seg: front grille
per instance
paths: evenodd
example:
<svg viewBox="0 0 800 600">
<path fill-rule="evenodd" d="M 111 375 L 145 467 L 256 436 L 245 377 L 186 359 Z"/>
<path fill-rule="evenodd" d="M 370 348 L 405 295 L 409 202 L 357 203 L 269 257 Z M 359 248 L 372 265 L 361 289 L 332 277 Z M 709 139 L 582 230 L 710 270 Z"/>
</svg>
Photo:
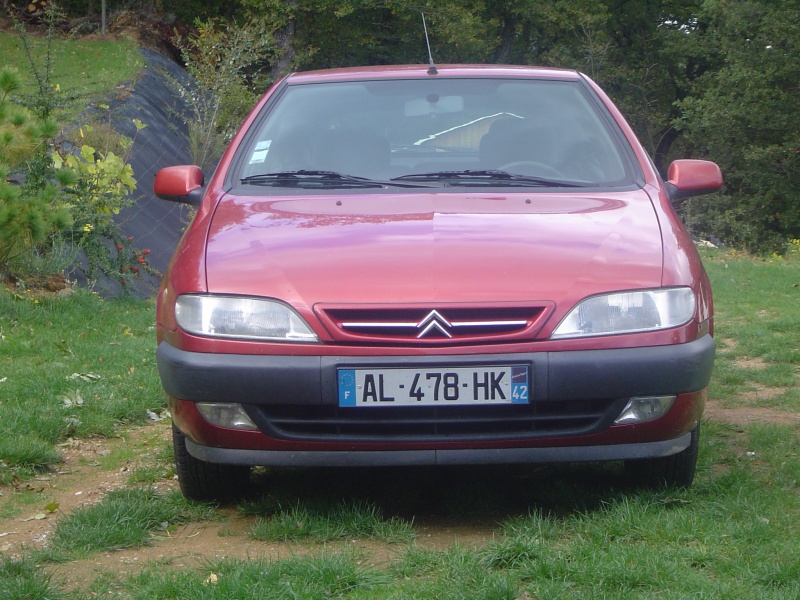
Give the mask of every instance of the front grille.
<svg viewBox="0 0 800 600">
<path fill-rule="evenodd" d="M 588 434 L 601 431 L 610 425 L 625 405 L 626 399 L 610 400 L 564 401 L 554 402 L 540 401 L 529 405 L 480 407 L 419 407 L 341 408 L 337 406 L 294 406 L 276 405 L 250 406 L 248 411 L 264 432 L 274 438 L 301 441 L 361 442 L 384 442 L 486 441 L 510 439 L 523 439 Z"/>
<path fill-rule="evenodd" d="M 550 307 L 545 304 L 538 306 L 460 306 L 414 307 L 368 306 L 345 307 L 337 306 L 318 306 L 316 312 L 337 341 L 380 344 L 438 344 L 489 343 L 532 339 L 546 319 Z"/>
</svg>

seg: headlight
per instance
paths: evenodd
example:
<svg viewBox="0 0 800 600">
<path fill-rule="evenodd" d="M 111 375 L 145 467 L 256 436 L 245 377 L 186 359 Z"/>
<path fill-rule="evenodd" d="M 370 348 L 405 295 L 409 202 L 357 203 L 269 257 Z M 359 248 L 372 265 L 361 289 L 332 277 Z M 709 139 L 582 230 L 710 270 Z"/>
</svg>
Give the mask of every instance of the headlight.
<svg viewBox="0 0 800 600">
<path fill-rule="evenodd" d="M 182 295 L 176 300 L 175 313 L 178 325 L 188 332 L 198 335 L 225 338 L 299 342 L 317 342 L 318 338 L 303 320 L 288 306 L 279 301 L 266 299 L 226 296 L 196 295 Z"/>
<path fill-rule="evenodd" d="M 556 328 L 550 339 L 608 335 L 661 330 L 683 325 L 691 320 L 695 312 L 695 296 L 691 288 L 678 288 L 660 289 L 608 294 L 588 298 L 579 303 Z"/>
</svg>

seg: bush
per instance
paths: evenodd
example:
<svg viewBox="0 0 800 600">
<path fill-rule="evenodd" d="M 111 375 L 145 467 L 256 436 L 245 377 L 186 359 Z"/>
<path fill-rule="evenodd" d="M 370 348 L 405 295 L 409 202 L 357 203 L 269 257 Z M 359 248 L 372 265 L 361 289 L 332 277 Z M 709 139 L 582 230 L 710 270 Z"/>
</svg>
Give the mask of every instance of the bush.
<svg viewBox="0 0 800 600">
<path fill-rule="evenodd" d="M 76 183 L 75 174 L 68 169 L 54 169 L 49 152 L 51 141 L 58 129 L 53 121 L 44 119 L 34 120 L 28 111 L 11 103 L 9 97 L 20 85 L 17 73 L 5 67 L 0 73 L 0 270 L 11 259 L 47 241 L 59 231 L 72 226 L 72 216 L 65 200 L 64 187 Z"/>
<path fill-rule="evenodd" d="M 177 39 L 187 70 L 195 79 L 197 86 L 191 89 L 180 86 L 182 94 L 189 104 L 193 113 L 193 118 L 187 122 L 190 135 L 190 150 L 194 162 L 204 169 L 212 169 L 235 132 L 254 105 L 259 95 L 255 90 L 263 91 L 268 83 L 264 74 L 273 45 L 271 36 L 265 33 L 266 28 L 254 21 L 240 25 L 218 21 L 197 22 L 197 32 L 186 39 Z"/>
</svg>

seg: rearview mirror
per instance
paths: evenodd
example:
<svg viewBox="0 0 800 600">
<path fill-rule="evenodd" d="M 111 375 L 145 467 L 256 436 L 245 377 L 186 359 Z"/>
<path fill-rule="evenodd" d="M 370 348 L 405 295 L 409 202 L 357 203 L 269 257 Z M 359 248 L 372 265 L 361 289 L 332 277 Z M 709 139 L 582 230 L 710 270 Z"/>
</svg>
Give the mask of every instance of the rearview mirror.
<svg viewBox="0 0 800 600">
<path fill-rule="evenodd" d="M 204 193 L 203 187 L 204 183 L 204 177 L 200 168 L 193 165 L 183 165 L 163 168 L 157 173 L 154 184 L 154 194 L 162 199 L 197 206 L 201 203 Z"/>
<path fill-rule="evenodd" d="M 420 98 L 406 101 L 404 109 L 405 116 L 412 117 L 439 114 L 453 113 L 462 111 L 464 106 L 464 98 L 461 96 L 440 96 L 433 92 L 424 98 Z"/>
<path fill-rule="evenodd" d="M 717 164 L 712 161 L 683 159 L 674 161 L 669 168 L 666 186 L 671 202 L 677 202 L 695 196 L 711 193 L 719 190 L 723 184 L 723 177 Z"/>
</svg>

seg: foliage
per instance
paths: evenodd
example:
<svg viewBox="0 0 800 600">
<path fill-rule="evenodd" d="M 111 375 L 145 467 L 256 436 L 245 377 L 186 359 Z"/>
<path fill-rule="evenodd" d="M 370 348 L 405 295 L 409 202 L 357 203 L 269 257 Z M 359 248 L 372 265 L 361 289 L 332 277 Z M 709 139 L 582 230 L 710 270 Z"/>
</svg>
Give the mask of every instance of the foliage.
<svg viewBox="0 0 800 600">
<path fill-rule="evenodd" d="M 10 104 L 9 95 L 19 88 L 19 80 L 15 72 L 5 67 L 0 73 L 0 269 L 12 258 L 46 241 L 57 232 L 71 225 L 72 219 L 70 212 L 64 201 L 63 187 L 75 182 L 74 174 L 66 169 L 52 170 L 48 147 L 57 129 L 54 122 L 42 119 L 32 120 L 28 111 Z M 33 172 L 33 176 L 24 177 L 21 183 L 12 183 L 8 179 L 11 174 Z"/>
<path fill-rule="evenodd" d="M 106 148 L 101 151 L 87 144 L 79 145 L 79 154 L 64 152 L 62 148 L 53 158 L 57 166 L 64 166 L 76 174 L 76 181 L 65 188 L 73 218 L 73 227 L 59 231 L 59 238 L 67 241 L 85 252 L 88 263 L 85 272 L 88 278 L 95 281 L 104 276 L 113 278 L 127 290 L 131 280 L 141 277 L 145 274 L 157 274 L 146 259 L 150 251 L 137 249 L 133 244 L 133 239 L 124 235 L 114 218 L 123 208 L 133 204 L 132 194 L 137 184 L 129 158 L 134 141 L 114 133 L 108 125 L 104 138 Z M 85 125 L 79 130 L 82 137 L 93 133 L 94 125 Z M 146 126 L 139 121 L 133 120 L 138 132 Z M 114 145 L 125 153 L 120 156 L 109 148 Z"/>
<path fill-rule="evenodd" d="M 213 168 L 233 134 L 252 107 L 257 97 L 256 90 L 266 88 L 263 71 L 272 48 L 271 39 L 263 24 L 254 19 L 241 24 L 226 26 L 218 21 L 197 22 L 196 33 L 184 39 L 177 39 L 188 71 L 195 79 L 197 86 L 193 88 L 179 86 L 184 98 L 190 105 L 193 118 L 188 120 L 190 151 L 195 162 L 206 170 Z"/>
<path fill-rule="evenodd" d="M 681 102 L 682 115 L 678 122 L 689 150 L 695 154 L 712 158 L 720 164 L 726 179 L 725 191 L 711 200 L 690 202 L 686 210 L 687 222 L 699 234 L 714 234 L 733 246 L 753 251 L 784 251 L 786 239 L 800 237 L 800 105 L 800 40 L 796 34 L 800 23 L 800 7 L 792 0 L 770 2 L 707 2 L 701 15 L 703 26 L 697 33 L 699 49 L 710 67 L 694 84 L 691 95 Z"/>
<path fill-rule="evenodd" d="M 54 116 L 64 103 L 61 88 L 50 80 L 53 72 L 56 12 L 48 8 L 46 21 L 48 25 L 44 56 L 40 62 L 30 37 L 19 23 L 17 28 L 37 90 L 30 103 L 37 117 L 33 118 L 27 109 L 9 104 L 7 95 L 20 89 L 22 80 L 13 70 L 5 69 L 0 76 L 0 172 L 0 271 L 15 271 L 17 280 L 31 274 L 23 272 L 26 265 L 53 265 L 58 262 L 47 257 L 64 257 L 65 243 L 85 252 L 87 263 L 83 268 L 88 279 L 95 281 L 108 277 L 121 283 L 124 290 L 129 280 L 154 271 L 145 258 L 150 251 L 135 249 L 130 238 L 123 235 L 114 217 L 124 207 L 132 204 L 136 181 L 128 159 L 133 142 L 113 132 L 110 119 L 101 126 L 88 124 L 79 129 L 80 139 L 96 130 L 101 134 L 92 137 L 104 147 L 96 148 L 78 139 L 78 154 L 74 154 L 59 137 L 61 125 Z M 7 176 L 12 170 L 20 184 L 8 183 Z M 145 126 L 139 122 L 135 122 L 137 131 Z"/>
</svg>

